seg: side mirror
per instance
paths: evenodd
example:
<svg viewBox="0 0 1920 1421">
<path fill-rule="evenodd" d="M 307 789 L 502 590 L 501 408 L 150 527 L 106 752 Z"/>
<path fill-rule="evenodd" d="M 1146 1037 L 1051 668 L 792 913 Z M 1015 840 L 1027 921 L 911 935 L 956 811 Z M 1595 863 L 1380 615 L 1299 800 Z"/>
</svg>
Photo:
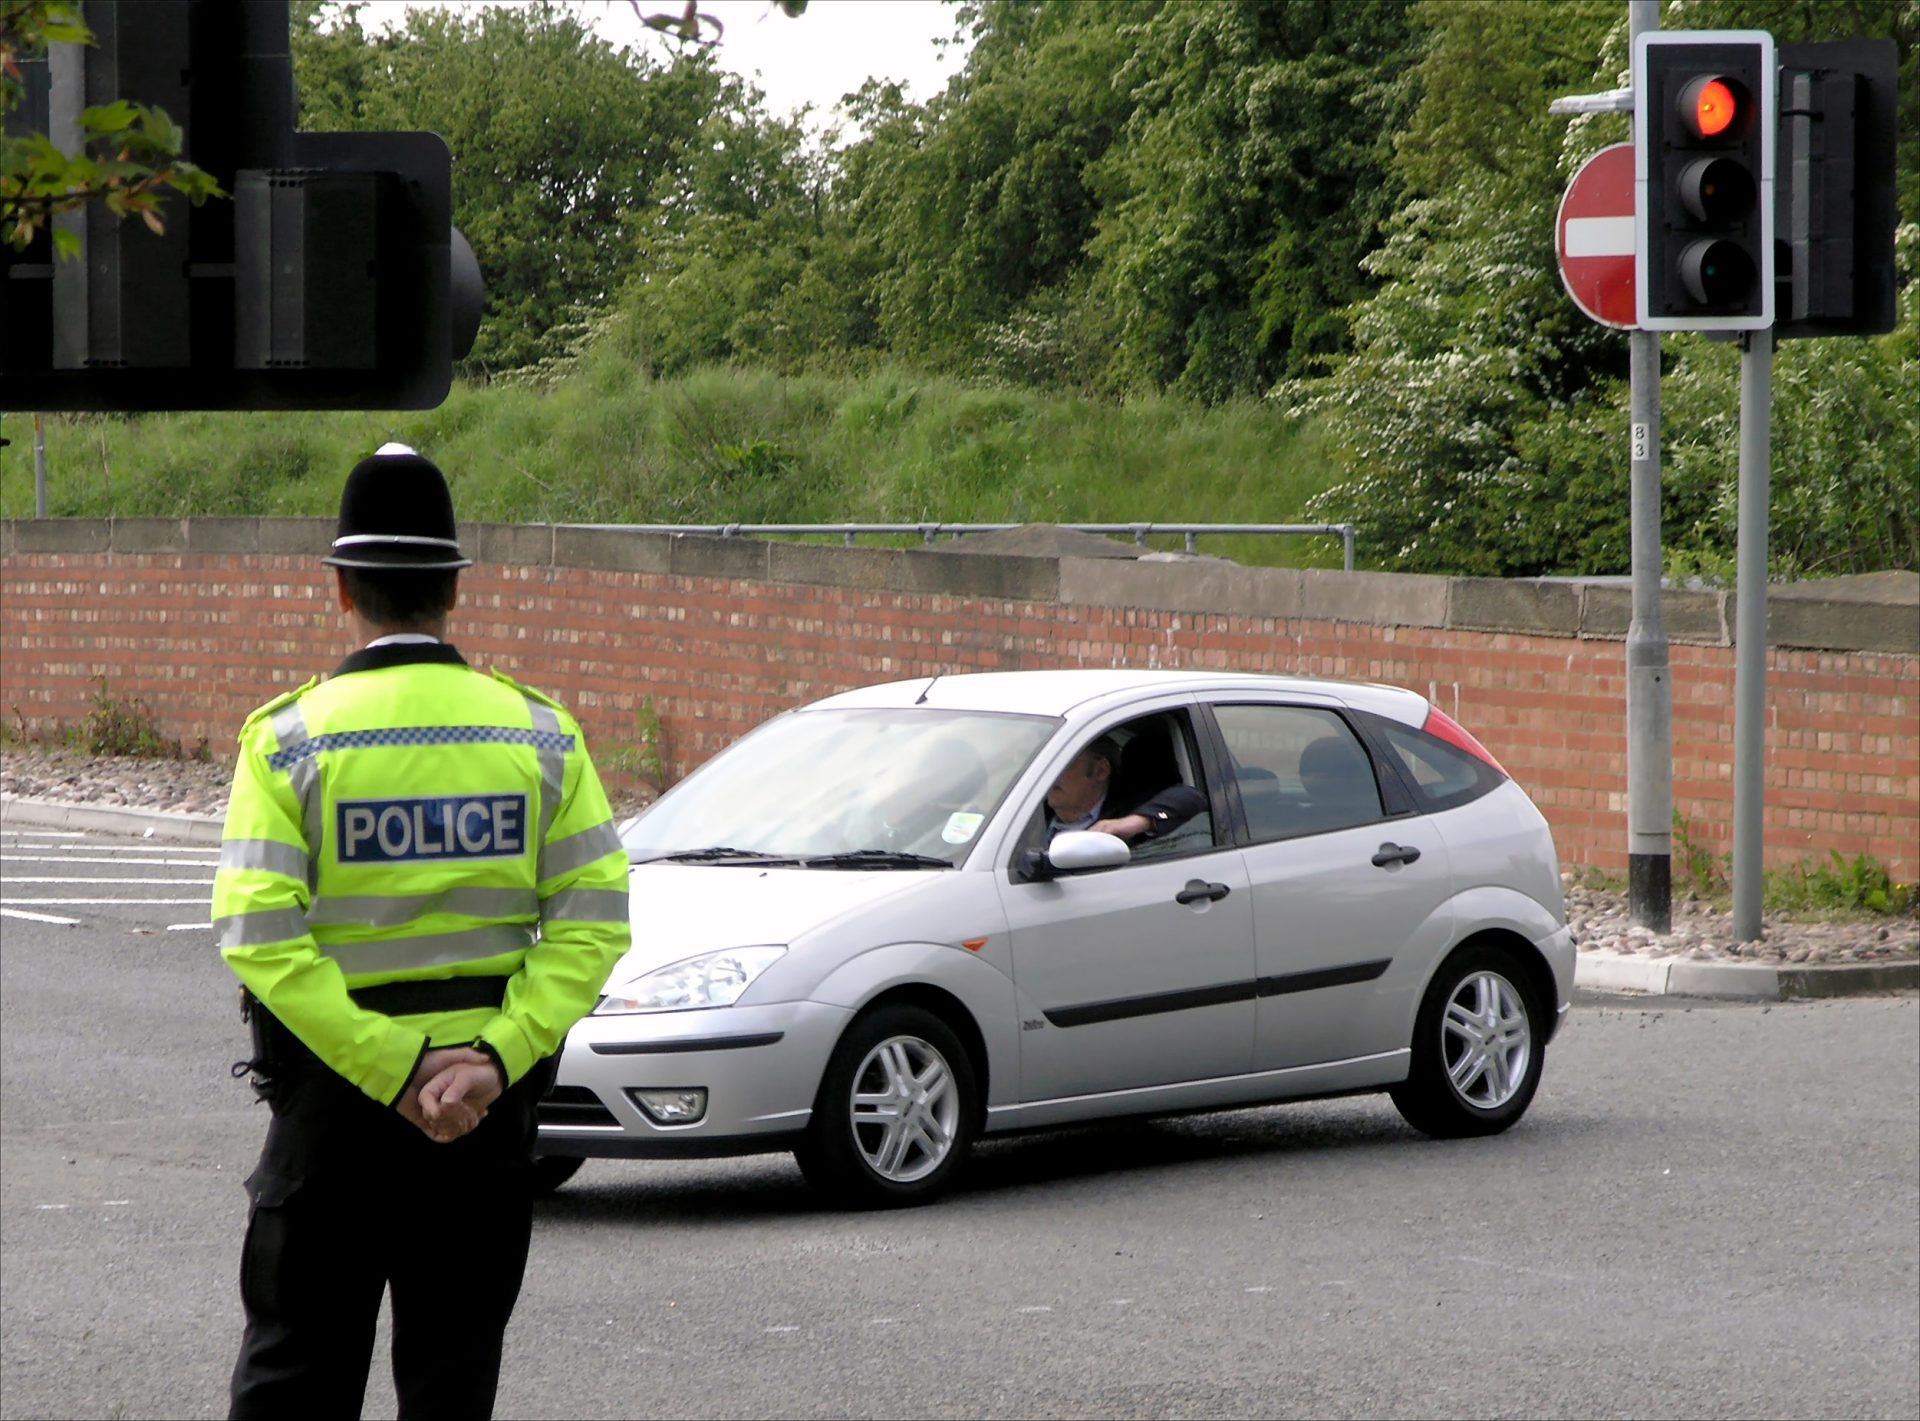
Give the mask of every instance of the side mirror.
<svg viewBox="0 0 1920 1421">
<path fill-rule="evenodd" d="M 1090 831 L 1068 831 L 1057 835 L 1040 856 L 1052 872 L 1048 875 L 1122 866 L 1130 861 L 1131 853 L 1125 841 L 1114 835 Z"/>
</svg>

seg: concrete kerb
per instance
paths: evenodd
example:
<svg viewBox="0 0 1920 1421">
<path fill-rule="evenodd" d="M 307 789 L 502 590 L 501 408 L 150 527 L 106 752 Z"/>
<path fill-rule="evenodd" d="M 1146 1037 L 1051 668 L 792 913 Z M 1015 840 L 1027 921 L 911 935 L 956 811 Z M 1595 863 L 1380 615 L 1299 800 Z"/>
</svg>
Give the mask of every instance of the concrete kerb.
<svg viewBox="0 0 1920 1421">
<path fill-rule="evenodd" d="M 28 826 L 46 829 L 81 830 L 138 837 L 160 836 L 193 844 L 219 845 L 224 821 L 221 817 L 120 807 L 99 807 L 0 795 L 0 824 L 13 829 Z"/>
<path fill-rule="evenodd" d="M 1920 988 L 1920 960 L 1845 964 L 1813 965 L 1727 962 L 1682 958 L 1647 958 L 1604 951 L 1580 952 L 1575 963 L 1575 986 L 1590 991 L 1768 1001 L 1878 994 Z"/>
</svg>

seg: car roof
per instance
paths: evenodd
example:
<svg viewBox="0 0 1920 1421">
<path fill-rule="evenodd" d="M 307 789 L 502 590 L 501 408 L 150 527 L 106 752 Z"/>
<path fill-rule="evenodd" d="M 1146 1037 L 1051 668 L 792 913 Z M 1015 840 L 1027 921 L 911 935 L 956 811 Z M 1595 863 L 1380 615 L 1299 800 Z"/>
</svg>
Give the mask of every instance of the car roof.
<svg viewBox="0 0 1920 1421">
<path fill-rule="evenodd" d="M 1138 694 L 1248 692 L 1333 696 L 1343 702 L 1416 725 L 1425 717 L 1427 701 L 1415 692 L 1388 686 L 1306 677 L 1200 670 L 1143 670 L 1122 668 L 970 673 L 913 678 L 857 688 L 819 699 L 806 708 L 873 708 L 914 706 L 1064 716 L 1095 702 Z"/>
</svg>

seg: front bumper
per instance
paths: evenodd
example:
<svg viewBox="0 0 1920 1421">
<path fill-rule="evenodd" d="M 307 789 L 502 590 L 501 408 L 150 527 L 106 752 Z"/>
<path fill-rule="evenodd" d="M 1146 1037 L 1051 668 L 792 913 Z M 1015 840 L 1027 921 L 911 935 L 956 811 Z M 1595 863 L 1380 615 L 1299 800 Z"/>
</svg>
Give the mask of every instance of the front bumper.
<svg viewBox="0 0 1920 1421">
<path fill-rule="evenodd" d="M 826 1063 L 853 1013 L 848 1009 L 809 1001 L 585 1018 L 572 1029 L 562 1052 L 554 1087 L 539 1108 L 538 1154 L 594 1157 L 701 1157 L 788 1149 L 806 1128 Z M 652 1121 L 628 1093 L 634 1089 L 706 1089 L 706 1112 L 693 1124 L 662 1125 Z"/>
</svg>

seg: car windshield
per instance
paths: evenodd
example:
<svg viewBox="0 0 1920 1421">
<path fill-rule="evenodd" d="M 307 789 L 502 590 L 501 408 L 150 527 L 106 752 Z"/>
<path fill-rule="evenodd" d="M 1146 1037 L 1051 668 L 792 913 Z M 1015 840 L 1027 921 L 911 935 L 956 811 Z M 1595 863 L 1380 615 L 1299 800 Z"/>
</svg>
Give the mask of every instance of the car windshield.
<svg viewBox="0 0 1920 1421">
<path fill-rule="evenodd" d="M 663 859 L 726 866 L 769 864 L 826 869 L 936 869 L 960 864 L 1012 783 L 1059 724 L 1048 717 L 911 708 L 802 710 L 777 718 L 734 744 L 630 822 L 621 837 L 635 863 Z"/>
</svg>

